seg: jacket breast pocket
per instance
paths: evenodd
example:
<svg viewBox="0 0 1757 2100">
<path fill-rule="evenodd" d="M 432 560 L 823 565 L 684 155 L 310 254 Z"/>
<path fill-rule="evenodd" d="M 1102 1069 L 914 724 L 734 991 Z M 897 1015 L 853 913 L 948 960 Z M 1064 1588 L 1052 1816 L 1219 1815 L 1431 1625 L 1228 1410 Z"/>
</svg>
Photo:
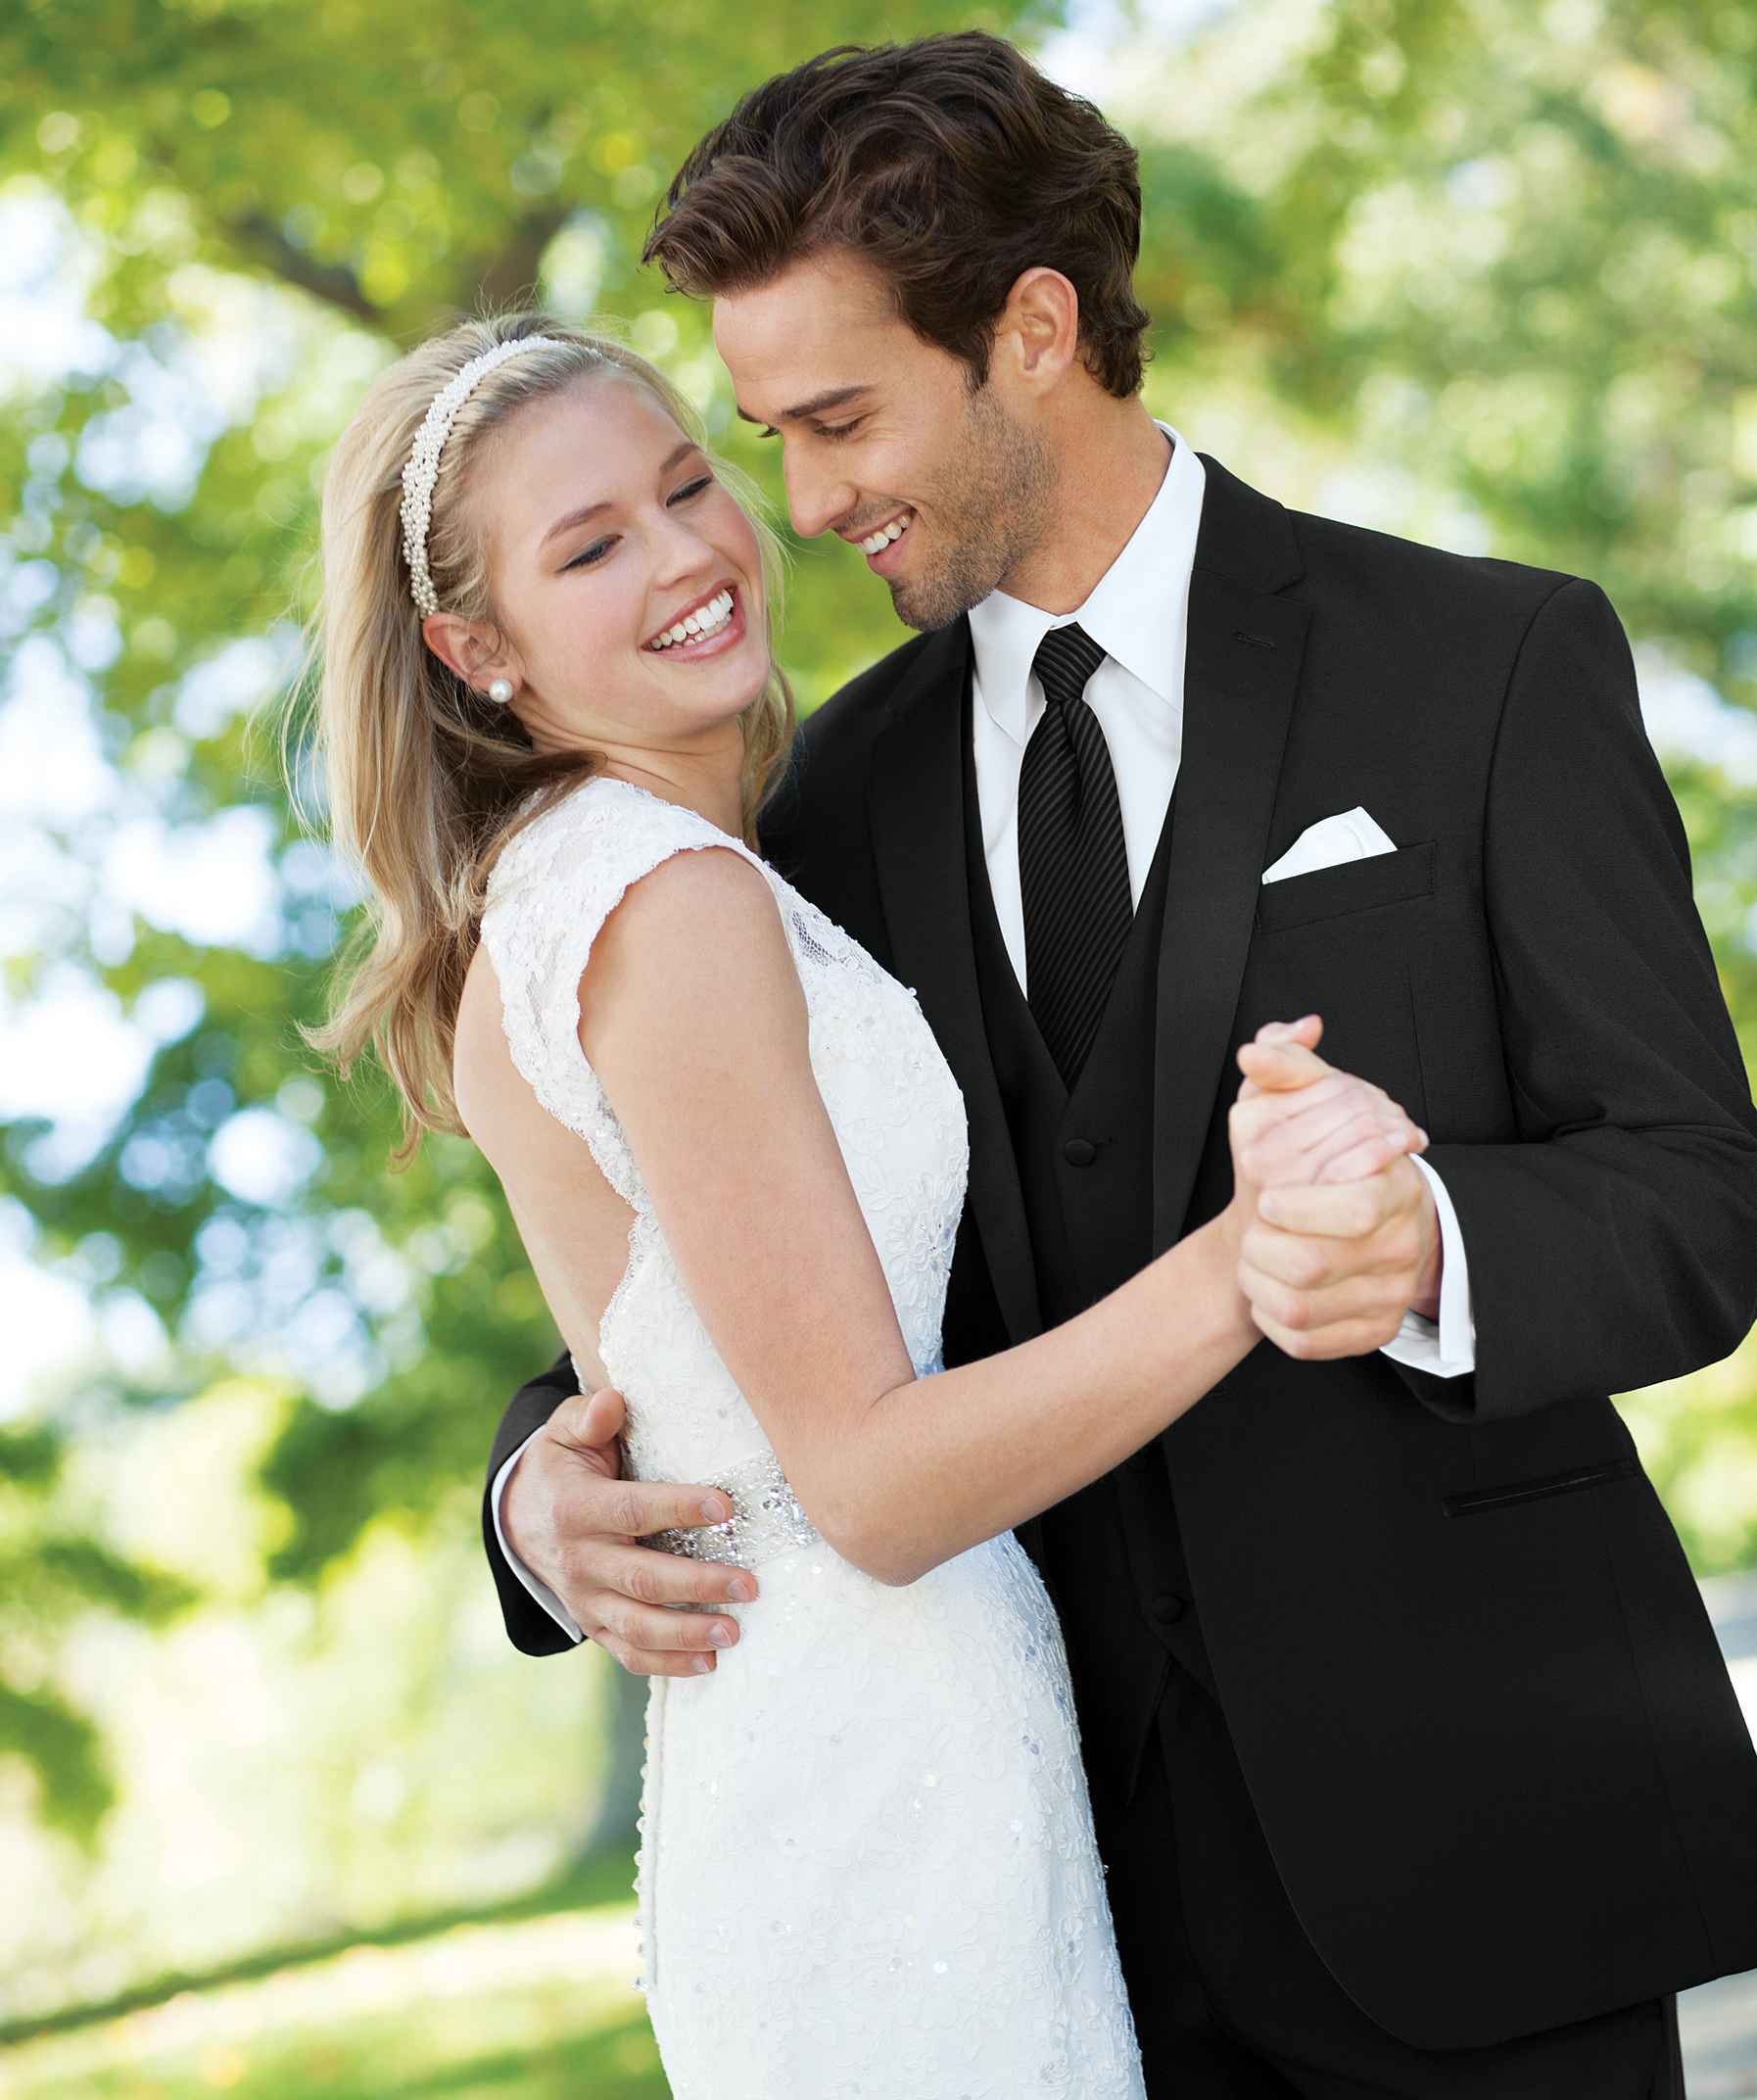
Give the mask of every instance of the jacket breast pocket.
<svg viewBox="0 0 1757 2100">
<path fill-rule="evenodd" d="M 1436 848 L 1434 842 L 1425 842 L 1260 885 L 1256 916 L 1258 931 L 1268 933 L 1432 895 L 1436 885 Z"/>
</svg>

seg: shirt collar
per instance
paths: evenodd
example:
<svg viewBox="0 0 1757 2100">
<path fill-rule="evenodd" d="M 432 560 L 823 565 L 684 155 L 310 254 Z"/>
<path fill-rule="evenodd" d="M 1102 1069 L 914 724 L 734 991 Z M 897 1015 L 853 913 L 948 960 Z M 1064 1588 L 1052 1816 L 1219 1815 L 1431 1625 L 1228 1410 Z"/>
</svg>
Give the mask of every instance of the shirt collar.
<svg viewBox="0 0 1757 2100">
<path fill-rule="evenodd" d="M 1134 533 L 1080 608 L 1056 616 L 997 591 L 970 612 L 977 686 L 984 705 L 998 726 L 1023 743 L 1026 727 L 1028 679 L 1037 647 L 1049 629 L 1074 622 L 1163 702 L 1181 707 L 1184 622 L 1205 487 L 1205 472 L 1197 456 L 1174 428 L 1159 423 L 1173 446 L 1164 479 Z"/>
</svg>

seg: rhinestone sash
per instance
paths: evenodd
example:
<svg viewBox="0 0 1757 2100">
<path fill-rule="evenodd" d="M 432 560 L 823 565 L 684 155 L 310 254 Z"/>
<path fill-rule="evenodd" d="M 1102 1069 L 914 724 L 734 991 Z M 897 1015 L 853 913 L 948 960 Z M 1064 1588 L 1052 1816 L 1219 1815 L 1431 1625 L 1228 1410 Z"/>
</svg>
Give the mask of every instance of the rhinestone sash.
<svg viewBox="0 0 1757 2100">
<path fill-rule="evenodd" d="M 729 1520 L 714 1526 L 670 1529 L 648 1536 L 641 1542 L 648 1548 L 708 1561 L 752 1568 L 794 1548 L 819 1543 L 820 1536 L 796 1500 L 773 1454 L 764 1453 L 701 1483 L 726 1495 L 735 1513 Z"/>
</svg>

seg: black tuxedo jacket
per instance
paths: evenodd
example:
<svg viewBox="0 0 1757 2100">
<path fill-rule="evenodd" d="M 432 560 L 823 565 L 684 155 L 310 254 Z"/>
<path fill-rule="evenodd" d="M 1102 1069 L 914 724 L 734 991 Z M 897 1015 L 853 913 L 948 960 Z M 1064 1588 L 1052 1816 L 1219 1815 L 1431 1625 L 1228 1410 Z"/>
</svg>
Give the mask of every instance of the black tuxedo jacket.
<svg viewBox="0 0 1757 2100">
<path fill-rule="evenodd" d="M 1600 592 L 1567 576 L 1447 554 L 1281 509 L 1211 461 L 1190 602 L 1181 769 L 1159 965 L 1151 1171 L 1156 1251 L 1219 1210 L 1230 1192 L 1224 1115 L 1238 1084 L 1232 1051 L 1265 1021 L 1321 1012 L 1328 1058 L 1382 1084 L 1428 1130 L 1467 1249 L 1478 1347 L 1474 1375 L 1444 1382 L 1376 1357 L 1301 1365 L 1264 1343 L 1162 1440 L 1208 1658 L 1254 1801 L 1297 1914 L 1337 1981 L 1379 2025 L 1424 2048 L 1478 2047 L 1757 1965 L 1757 1760 L 1683 1553 L 1607 1395 L 1678 1374 L 1730 1352 L 1757 1313 L 1757 1118 L 1690 891 L 1687 844 L 1641 727 L 1627 642 Z M 964 1091 L 971 1132 L 971 1189 L 947 1309 L 950 1362 L 1029 1338 L 1042 1324 L 1018 1170 L 984 1034 L 971 930 L 960 750 L 971 644 L 964 621 L 899 648 L 813 716 L 766 841 L 777 865 L 918 996 Z M 1259 876 L 1312 822 L 1361 803 L 1400 844 L 1396 852 L 1262 886 Z M 533 1653 L 566 1645 L 508 1571 L 485 1526 L 512 1639 Z M 496 1467 L 570 1388 L 564 1371 L 517 1398 L 496 1442 Z"/>
</svg>

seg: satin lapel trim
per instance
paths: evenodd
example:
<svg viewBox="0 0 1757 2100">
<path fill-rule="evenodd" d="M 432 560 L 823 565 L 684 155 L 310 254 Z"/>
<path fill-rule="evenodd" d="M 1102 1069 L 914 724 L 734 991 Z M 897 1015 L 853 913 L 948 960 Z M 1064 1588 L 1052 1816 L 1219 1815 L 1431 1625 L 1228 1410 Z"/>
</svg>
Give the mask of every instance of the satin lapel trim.
<svg viewBox="0 0 1757 2100">
<path fill-rule="evenodd" d="M 1154 1249 L 1161 1253 L 1180 1236 L 1218 1093 L 1226 1086 L 1232 1026 L 1247 959 L 1285 743 L 1295 699 L 1309 611 L 1293 600 L 1263 594 L 1212 568 L 1198 566 L 1191 580 L 1183 739 L 1158 986 L 1155 1113 Z"/>
<path fill-rule="evenodd" d="M 961 621 L 942 649 L 926 650 L 916 674 L 891 704 L 897 719 L 874 740 L 869 792 L 876 869 L 896 974 L 911 986 L 963 1093 L 970 1136 L 971 1164 L 969 1200 L 1009 1334 L 1017 1343 L 1042 1331 L 1033 1262 L 1021 1185 L 984 1028 L 970 910 L 963 813 L 963 716 L 969 662 L 968 626 Z"/>
</svg>

